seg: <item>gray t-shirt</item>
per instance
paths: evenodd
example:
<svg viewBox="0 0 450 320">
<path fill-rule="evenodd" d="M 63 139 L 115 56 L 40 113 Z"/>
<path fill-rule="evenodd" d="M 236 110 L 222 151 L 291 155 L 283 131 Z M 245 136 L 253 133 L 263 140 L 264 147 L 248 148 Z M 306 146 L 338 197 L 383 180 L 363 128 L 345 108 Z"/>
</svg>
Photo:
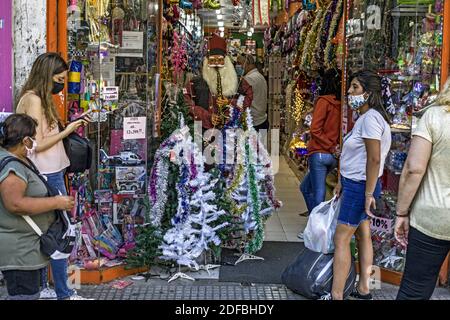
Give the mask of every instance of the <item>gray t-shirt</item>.
<svg viewBox="0 0 450 320">
<path fill-rule="evenodd" d="M 344 139 L 343 147 L 340 160 L 340 174 L 346 178 L 357 181 L 366 181 L 366 172 L 367 154 L 364 139 L 371 139 L 380 140 L 381 151 L 379 177 L 381 177 L 383 173 L 385 161 L 391 145 L 391 131 L 389 125 L 378 111 L 371 109 L 358 118 L 352 130 Z"/>
<path fill-rule="evenodd" d="M 0 195 L 0 270 L 37 270 L 47 266 L 49 258 L 42 253 L 40 249 L 40 242 L 39 237 L 35 232 L 21 216 L 8 212 L 4 206 L 3 201 Z M 7 178 L 9 174 L 14 174 L 28 184 L 24 195 L 31 197 L 45 197 L 47 194 L 47 189 L 39 177 L 27 168 L 18 162 L 14 161 L 7 164 L 0 172 L 0 184 Z M 55 213 L 53 211 L 36 215 L 31 217 L 44 234 L 55 219 Z M 0 161 L 11 154 L 0 147 Z"/>
</svg>

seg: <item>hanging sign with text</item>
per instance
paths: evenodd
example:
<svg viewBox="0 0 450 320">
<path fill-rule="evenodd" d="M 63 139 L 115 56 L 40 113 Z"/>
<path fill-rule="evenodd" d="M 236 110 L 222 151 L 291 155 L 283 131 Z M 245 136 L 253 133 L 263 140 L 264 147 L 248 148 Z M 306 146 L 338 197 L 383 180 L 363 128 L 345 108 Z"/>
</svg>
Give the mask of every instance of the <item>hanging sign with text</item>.
<svg viewBox="0 0 450 320">
<path fill-rule="evenodd" d="M 124 120 L 124 129 L 123 138 L 124 140 L 141 139 L 145 139 L 146 137 L 146 117 L 125 117 Z"/>
</svg>

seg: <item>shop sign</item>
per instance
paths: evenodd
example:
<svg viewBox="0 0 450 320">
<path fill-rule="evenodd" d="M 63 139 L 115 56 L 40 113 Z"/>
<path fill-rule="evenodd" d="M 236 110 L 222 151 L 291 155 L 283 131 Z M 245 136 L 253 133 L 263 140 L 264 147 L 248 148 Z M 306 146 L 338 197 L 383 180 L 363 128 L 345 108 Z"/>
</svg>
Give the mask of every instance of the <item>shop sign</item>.
<svg viewBox="0 0 450 320">
<path fill-rule="evenodd" d="M 123 139 L 125 140 L 140 139 L 145 139 L 146 137 L 146 117 L 125 117 L 124 120 L 124 134 Z"/>
<path fill-rule="evenodd" d="M 371 230 L 375 231 L 379 231 L 389 233 L 389 234 L 393 232 L 394 222 L 394 220 L 393 219 L 389 219 L 378 217 L 371 219 Z"/>
</svg>

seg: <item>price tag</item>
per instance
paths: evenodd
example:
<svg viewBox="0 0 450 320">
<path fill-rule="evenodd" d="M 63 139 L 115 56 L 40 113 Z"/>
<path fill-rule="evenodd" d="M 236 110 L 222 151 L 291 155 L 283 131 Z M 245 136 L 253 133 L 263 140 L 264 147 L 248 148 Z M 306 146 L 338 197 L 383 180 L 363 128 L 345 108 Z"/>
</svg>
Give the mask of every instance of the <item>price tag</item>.
<svg viewBox="0 0 450 320">
<path fill-rule="evenodd" d="M 393 231 L 393 219 L 380 218 L 378 217 L 376 218 L 372 218 L 371 221 L 371 230 L 375 231 L 379 231 L 388 233 L 392 233 Z"/>
</svg>

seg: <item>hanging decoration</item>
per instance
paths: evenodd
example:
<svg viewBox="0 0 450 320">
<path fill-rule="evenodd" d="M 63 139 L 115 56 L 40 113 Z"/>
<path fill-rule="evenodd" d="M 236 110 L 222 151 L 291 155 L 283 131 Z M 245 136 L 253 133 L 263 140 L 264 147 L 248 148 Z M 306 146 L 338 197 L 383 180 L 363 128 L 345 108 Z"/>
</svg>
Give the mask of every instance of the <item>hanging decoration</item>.
<svg viewBox="0 0 450 320">
<path fill-rule="evenodd" d="M 302 54 L 301 64 L 300 65 L 303 70 L 308 70 L 311 66 L 311 61 L 316 41 L 319 31 L 318 29 L 323 17 L 325 10 L 321 7 L 317 12 L 310 30 L 307 35 L 304 46 Z"/>
<path fill-rule="evenodd" d="M 212 0 L 203 0 L 203 7 L 207 9 L 213 10 L 217 10 L 221 8 L 221 6 L 220 1 Z"/>
<path fill-rule="evenodd" d="M 252 9 L 253 25 L 264 25 L 269 26 L 270 24 L 269 9 L 269 1 L 271 0 L 253 0 L 252 3 Z"/>
<path fill-rule="evenodd" d="M 179 79 L 183 74 L 187 66 L 187 59 L 186 40 L 184 36 L 180 36 L 175 30 L 173 33 L 173 44 L 170 50 L 171 54 L 170 53 L 170 58 L 172 63 L 173 73 L 173 77 L 176 83 L 178 83 L 177 79 Z"/>
<path fill-rule="evenodd" d="M 328 35 L 324 52 L 324 65 L 326 69 L 330 69 L 335 67 L 336 49 L 337 42 L 335 38 L 337 34 L 339 22 L 342 16 L 343 12 L 343 0 L 338 0 L 337 6 L 330 24 Z"/>
</svg>

